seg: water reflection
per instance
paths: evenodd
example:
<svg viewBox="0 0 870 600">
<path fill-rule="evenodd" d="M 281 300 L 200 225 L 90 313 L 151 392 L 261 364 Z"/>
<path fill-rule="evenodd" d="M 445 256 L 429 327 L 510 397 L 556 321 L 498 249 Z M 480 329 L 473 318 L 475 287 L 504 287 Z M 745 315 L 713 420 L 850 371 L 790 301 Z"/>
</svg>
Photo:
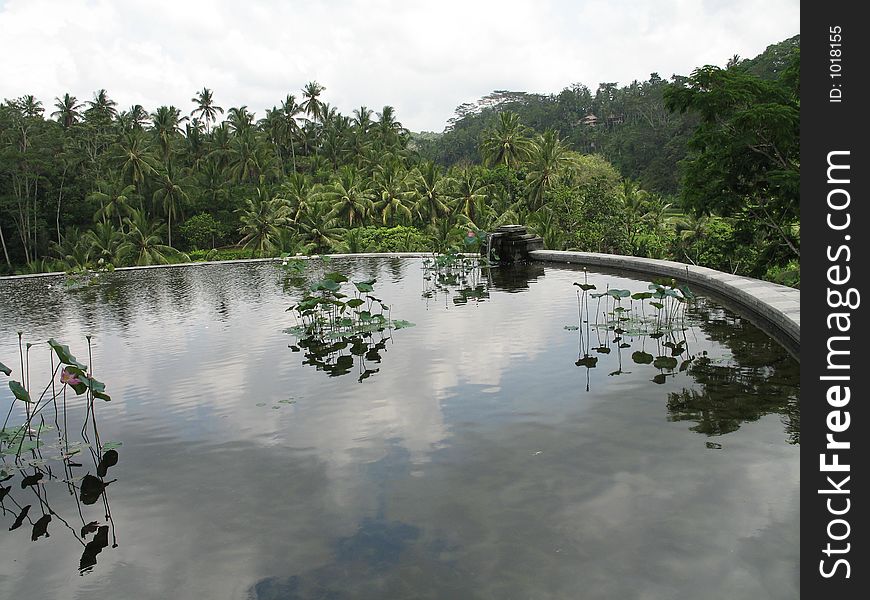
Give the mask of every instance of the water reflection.
<svg viewBox="0 0 870 600">
<path fill-rule="evenodd" d="M 541 273 L 496 269 L 481 278 L 489 297 L 456 305 L 453 297 L 423 300 L 421 261 L 357 260 L 326 266 L 315 258 L 300 277 L 271 264 L 223 265 L 117 273 L 95 288 L 59 295 L 42 308 L 43 282 L 0 283 L 0 321 L 39 328 L 38 337 L 97 334 L 97 362 L 112 385 L 113 401 L 99 407 L 100 433 L 125 445 L 73 455 L 74 495 L 65 489 L 62 460 L 0 476 L 0 496 L 6 509 L 0 541 L 0 596 L 57 599 L 81 597 L 179 598 L 574 598 L 629 598 L 642 590 L 649 599 L 702 596 L 796 598 L 799 553 L 798 449 L 783 441 L 783 413 L 766 412 L 723 437 L 690 431 L 705 417 L 699 413 L 682 421 L 669 419 L 668 396 L 687 390 L 704 395 L 703 369 L 748 369 L 787 386 L 787 364 L 776 374 L 763 368 L 784 356 L 752 341 L 717 341 L 717 328 L 752 337 L 749 326 L 711 304 L 686 309 L 686 329 L 653 337 L 623 327 L 580 332 L 573 286 L 577 271 L 538 266 Z M 286 309 L 328 271 L 346 271 L 356 281 L 378 278 L 394 315 L 415 322 L 415 328 L 303 345 L 283 331 L 294 323 Z M 643 291 L 648 283 L 626 277 L 590 274 L 590 282 Z M 123 316 L 99 297 L 84 304 L 84 295 L 111 291 L 127 303 Z M 124 535 L 118 548 L 101 499 L 107 498 Z M 20 482 L 42 470 L 43 478 L 23 490 Z M 710 310 L 712 334 L 704 329 L 701 310 Z M 79 567 L 96 571 L 91 577 L 69 577 Z M 597 361 L 592 369 L 574 363 L 588 358 Z M 52 509 L 42 512 L 37 489 Z M 0 356 L 12 346 L 0 338 Z M 748 387 L 751 394 L 775 388 Z"/>
<path fill-rule="evenodd" d="M 632 300 L 627 308 L 619 300 L 619 292 L 590 293 L 591 286 L 575 283 L 578 303 L 578 325 L 565 327 L 578 332 L 578 358 L 575 365 L 586 369 L 586 391 L 590 391 L 590 369 L 598 368 L 601 357 L 610 377 L 632 373 L 624 368 L 623 351 L 631 352 L 631 368 L 657 370 L 651 381 L 660 386 L 678 377 L 691 383 L 691 387 L 669 392 L 666 408 L 668 421 L 688 421 L 696 423 L 690 430 L 709 436 L 719 436 L 737 431 L 743 423 L 756 421 L 767 414 L 778 414 L 782 419 L 789 443 L 798 444 L 800 437 L 798 390 L 799 372 L 796 365 L 774 341 L 743 319 L 711 304 L 702 298 L 674 296 L 679 302 L 671 306 L 652 300 L 646 291 L 622 295 Z M 712 357 L 706 350 L 694 354 L 688 334 L 693 326 L 700 328 L 713 340 L 729 350 L 730 355 Z M 659 310 L 646 312 L 643 303 L 646 299 Z M 721 449 L 721 443 L 709 442 L 707 448 Z M 663 320 L 662 313 L 672 315 L 671 321 Z"/>
<path fill-rule="evenodd" d="M 106 481 L 106 477 L 120 459 L 113 442 L 105 446 L 100 441 L 96 406 L 94 393 L 103 394 L 105 388 L 84 369 L 58 364 L 51 371 L 51 380 L 39 397 L 34 394 L 43 387 L 30 381 L 30 350 L 32 345 L 28 343 L 25 362 L 23 351 L 21 365 L 26 365 L 23 380 L 33 392 L 26 402 L 14 397 L 0 435 L 0 480 L 10 485 L 0 487 L 0 515 L 12 519 L 7 531 L 14 532 L 30 524 L 30 541 L 45 544 L 52 534 L 68 534 L 82 549 L 78 570 L 84 575 L 96 565 L 96 556 L 109 545 L 110 531 L 113 548 L 118 546 L 115 528 L 106 487 L 117 479 Z M 64 345 L 58 352 L 58 357 L 65 356 L 66 365 L 80 365 Z M 26 538 L 15 533 L 13 544 L 20 545 Z M 71 524 L 76 518 L 82 522 L 79 530 Z M 88 392 L 80 396 L 82 386 L 89 385 Z M 23 425 L 10 425 L 17 419 L 23 419 Z M 81 461 L 83 456 L 88 457 L 88 467 Z M 9 387 L 13 389 L 18 384 L 13 380 Z M 97 520 L 86 520 L 98 514 Z M 66 385 L 58 384 L 57 379 L 64 381 Z"/>
<path fill-rule="evenodd" d="M 374 332 L 362 332 L 357 335 L 342 336 L 337 339 L 325 339 L 320 336 L 310 335 L 299 338 L 296 343 L 289 346 L 293 352 L 303 352 L 302 364 L 314 366 L 317 370 L 325 372 L 331 377 L 346 375 L 356 371 L 359 383 L 379 372 L 380 368 L 373 368 L 373 364 L 381 364 L 382 353 L 386 351 L 388 343 L 392 342 L 392 336 L 388 335 L 388 329 Z"/>
<path fill-rule="evenodd" d="M 448 302 L 452 301 L 453 305 L 465 305 L 470 301 L 474 303 L 482 302 L 490 297 L 489 290 L 491 269 L 478 256 L 467 256 L 455 253 L 437 255 L 423 260 L 422 280 L 423 278 L 422 297 L 428 301 L 442 297 L 446 307 L 450 307 Z"/>
</svg>

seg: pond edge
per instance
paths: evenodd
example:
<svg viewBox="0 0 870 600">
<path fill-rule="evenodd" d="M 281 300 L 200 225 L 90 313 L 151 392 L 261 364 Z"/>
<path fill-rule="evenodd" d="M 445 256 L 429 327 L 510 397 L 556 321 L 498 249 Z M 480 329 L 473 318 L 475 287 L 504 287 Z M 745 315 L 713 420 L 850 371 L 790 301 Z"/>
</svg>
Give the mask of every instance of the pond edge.
<svg viewBox="0 0 870 600">
<path fill-rule="evenodd" d="M 798 361 L 800 352 L 800 290 L 760 280 L 727 273 L 708 268 L 672 261 L 629 256 L 571 251 L 537 250 L 529 252 L 529 257 L 536 261 L 563 263 L 610 268 L 672 278 L 685 283 L 698 286 L 722 296 L 761 319 L 764 323 L 756 323 L 781 343 Z"/>
</svg>

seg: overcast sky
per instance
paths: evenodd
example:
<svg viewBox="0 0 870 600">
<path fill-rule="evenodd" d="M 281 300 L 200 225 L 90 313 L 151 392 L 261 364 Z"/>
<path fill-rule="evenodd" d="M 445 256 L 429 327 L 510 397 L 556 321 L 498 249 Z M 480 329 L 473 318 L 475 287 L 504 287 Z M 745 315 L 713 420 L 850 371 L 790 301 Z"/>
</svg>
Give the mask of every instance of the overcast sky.
<svg viewBox="0 0 870 600">
<path fill-rule="evenodd" d="M 101 87 L 124 109 L 138 102 L 150 111 L 162 104 L 174 104 L 187 114 L 193 107 L 190 97 L 205 86 L 213 89 L 216 103 L 224 108 L 245 105 L 259 116 L 292 92 L 300 99 L 302 85 L 314 79 L 327 88 L 321 98 L 347 115 L 362 104 L 377 111 L 387 104 L 395 106 L 399 120 L 411 130 L 441 131 L 459 103 L 472 102 L 495 89 L 555 93 L 576 81 L 595 89 L 603 80 L 626 84 L 655 72 L 666 78 L 705 64 L 723 65 L 733 54 L 748 58 L 799 32 L 799 0 L 574 0 L 427 0 L 240 1 L 218 0 L 0 0 L 0 99 L 34 94 L 51 113 L 55 97 L 68 92 L 86 101 Z"/>
</svg>

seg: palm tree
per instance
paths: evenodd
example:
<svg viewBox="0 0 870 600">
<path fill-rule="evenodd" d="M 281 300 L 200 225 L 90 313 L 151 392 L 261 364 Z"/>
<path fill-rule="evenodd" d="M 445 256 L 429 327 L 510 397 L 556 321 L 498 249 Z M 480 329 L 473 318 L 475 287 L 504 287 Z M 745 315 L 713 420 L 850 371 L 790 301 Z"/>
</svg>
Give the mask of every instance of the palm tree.
<svg viewBox="0 0 870 600">
<path fill-rule="evenodd" d="M 322 104 L 319 98 L 320 94 L 327 89 L 315 81 L 311 81 L 304 86 L 303 91 L 303 101 L 301 105 L 302 110 L 307 114 L 315 121 L 320 121 L 323 115 L 322 108 Z"/>
<path fill-rule="evenodd" d="M 118 152 L 115 158 L 122 176 L 126 177 L 126 180 L 133 184 L 140 195 L 144 184 L 147 177 L 157 172 L 159 161 L 151 152 L 147 140 L 142 132 L 134 130 L 122 135 L 118 145 Z"/>
<path fill-rule="evenodd" d="M 161 173 L 159 180 L 158 186 L 153 195 L 154 205 L 162 206 L 164 214 L 167 216 L 168 234 L 168 245 L 172 248 L 172 221 L 182 207 L 182 203 L 189 200 L 188 194 L 181 186 L 178 181 L 174 180 L 170 173 L 165 171 Z"/>
<path fill-rule="evenodd" d="M 281 108 L 285 123 L 285 133 L 290 146 L 292 159 L 293 171 L 296 172 L 296 161 L 294 141 L 294 137 L 300 134 L 301 130 L 296 118 L 303 110 L 301 106 L 296 101 L 295 96 L 288 94 L 282 103 Z"/>
<path fill-rule="evenodd" d="M 400 145 L 401 140 L 408 132 L 395 117 L 395 109 L 391 106 L 384 106 L 381 113 L 377 113 L 378 121 L 376 128 L 377 133 L 382 149 L 390 150 Z"/>
<path fill-rule="evenodd" d="M 503 164 L 509 167 L 515 167 L 527 158 L 532 148 L 532 144 L 526 134 L 527 129 L 520 124 L 519 117 L 516 113 L 506 111 L 499 114 L 499 120 L 494 130 L 487 132 L 480 149 L 486 165 L 491 166 Z"/>
<path fill-rule="evenodd" d="M 188 119 L 185 117 L 181 118 L 181 110 L 173 106 L 161 106 L 151 115 L 153 131 L 160 147 L 164 164 L 168 170 L 171 168 L 171 148 L 173 140 L 182 132 L 181 126 L 181 122 Z"/>
<path fill-rule="evenodd" d="M 170 263 L 173 258 L 189 259 L 186 255 L 171 247 L 163 244 L 162 235 L 163 226 L 156 222 L 150 221 L 144 211 L 132 210 L 130 216 L 124 220 L 127 227 L 127 234 L 124 241 L 118 248 L 119 255 L 127 257 L 133 264 L 141 266 Z"/>
<path fill-rule="evenodd" d="M 232 138 L 230 145 L 230 160 L 228 166 L 230 178 L 237 183 L 257 183 L 261 177 L 275 172 L 275 158 L 269 146 L 259 142 L 258 138 L 251 132 Z"/>
<path fill-rule="evenodd" d="M 44 111 L 41 101 L 37 100 L 34 95 L 26 95 L 21 97 L 18 104 L 20 109 L 25 117 L 33 118 L 41 116 Z"/>
<path fill-rule="evenodd" d="M 54 105 L 58 110 L 51 114 L 66 130 L 76 123 L 81 117 L 81 109 L 84 105 L 77 102 L 77 98 L 66 92 L 62 99 L 57 97 Z"/>
<path fill-rule="evenodd" d="M 86 196 L 86 200 L 99 203 L 100 207 L 93 216 L 94 221 L 101 222 L 106 222 L 117 216 L 119 228 L 123 226 L 122 218 L 130 213 L 130 200 L 137 190 L 133 184 L 124 185 L 119 179 L 113 179 L 109 181 L 97 181 L 97 189 Z"/>
<path fill-rule="evenodd" d="M 460 174 L 456 179 L 454 196 L 456 199 L 455 212 L 466 216 L 472 223 L 477 224 L 478 214 L 485 201 L 487 186 L 480 178 L 473 168 L 468 167 L 462 170 Z"/>
<path fill-rule="evenodd" d="M 638 183 L 627 178 L 622 181 L 621 199 L 625 210 L 625 226 L 626 236 L 633 255 L 637 249 L 637 238 L 642 229 L 644 222 L 649 220 L 646 217 L 649 210 L 647 200 L 648 194 L 645 190 L 641 189 Z"/>
<path fill-rule="evenodd" d="M 383 225 L 392 227 L 396 225 L 398 220 L 411 220 L 414 190 L 410 188 L 408 175 L 402 168 L 398 160 L 390 160 L 378 167 L 374 180 L 375 184 L 376 197 L 375 208 L 380 215 Z"/>
<path fill-rule="evenodd" d="M 250 132 L 253 128 L 254 114 L 249 112 L 246 105 L 230 108 L 227 113 L 227 121 L 230 131 L 235 137 Z"/>
<path fill-rule="evenodd" d="M 109 118 L 117 116 L 117 111 L 115 107 L 117 103 L 109 98 L 106 89 L 101 89 L 94 93 L 94 99 L 86 102 L 89 107 L 87 112 L 93 112 Z"/>
<path fill-rule="evenodd" d="M 568 167 L 577 165 L 576 155 L 567 148 L 552 129 L 547 129 L 531 147 L 529 155 L 529 171 L 526 178 L 528 189 L 529 208 L 533 211 L 543 207 L 545 200 L 545 193 Z"/>
<path fill-rule="evenodd" d="M 697 264 L 700 250 L 696 248 L 695 257 L 691 256 L 690 252 L 696 243 L 704 239 L 707 234 L 710 223 L 710 218 L 705 215 L 690 215 L 686 218 L 675 223 L 675 227 L 680 248 L 686 258 L 693 264 Z"/>
<path fill-rule="evenodd" d="M 239 230 L 244 236 L 239 243 L 252 249 L 252 257 L 255 253 L 261 256 L 272 253 L 276 250 L 281 230 L 290 223 L 290 208 L 282 198 L 276 197 L 269 199 L 263 195 L 261 189 L 257 188 L 257 200 L 247 199 L 245 208 L 239 209 L 241 226 Z"/>
<path fill-rule="evenodd" d="M 320 253 L 325 252 L 340 245 L 346 230 L 340 227 L 336 220 L 331 217 L 328 205 L 322 201 L 310 204 L 301 217 L 297 225 L 300 238 L 309 251 Z"/>
<path fill-rule="evenodd" d="M 125 132 L 135 130 L 142 131 L 151 118 L 142 105 L 136 103 L 127 111 L 123 111 L 118 115 L 118 119 L 121 125 L 121 129 Z"/>
<path fill-rule="evenodd" d="M 310 180 L 305 174 L 299 173 L 293 173 L 281 184 L 278 196 L 287 204 L 290 209 L 290 217 L 293 222 L 298 222 L 302 215 L 316 200 L 316 195 L 312 188 Z"/>
<path fill-rule="evenodd" d="M 121 255 L 120 250 L 124 240 L 124 235 L 122 231 L 114 226 L 114 224 L 108 221 L 104 221 L 95 224 L 93 228 L 85 234 L 84 239 L 90 247 L 90 252 L 99 259 L 114 265 L 121 263 Z"/>
<path fill-rule="evenodd" d="M 452 178 L 441 176 L 441 168 L 432 161 L 427 161 L 421 166 L 415 177 L 419 199 L 414 209 L 421 221 L 428 221 L 431 225 L 449 214 L 450 208 L 447 203 L 448 197 L 446 190 L 453 182 Z"/>
<path fill-rule="evenodd" d="M 200 116 L 201 120 L 205 122 L 207 133 L 210 129 L 210 123 L 216 122 L 218 113 L 223 114 L 224 112 L 223 108 L 214 104 L 212 90 L 205 87 L 191 99 L 197 106 L 191 113 L 192 116 L 196 114 Z"/>
<path fill-rule="evenodd" d="M 371 117 L 373 111 L 368 109 L 366 106 L 362 106 L 358 109 L 354 109 L 353 125 L 361 134 L 366 135 L 369 131 L 373 124 Z"/>
<path fill-rule="evenodd" d="M 350 228 L 362 224 L 374 208 L 372 192 L 357 170 L 348 165 L 343 165 L 340 170 L 337 178 L 320 193 L 319 197 L 333 207 L 327 218 L 345 221 Z"/>
<path fill-rule="evenodd" d="M 232 157 L 232 149 L 231 145 L 232 139 L 228 122 L 222 122 L 212 131 L 209 146 L 208 158 L 215 164 L 217 168 L 222 170 L 226 168 Z"/>
</svg>

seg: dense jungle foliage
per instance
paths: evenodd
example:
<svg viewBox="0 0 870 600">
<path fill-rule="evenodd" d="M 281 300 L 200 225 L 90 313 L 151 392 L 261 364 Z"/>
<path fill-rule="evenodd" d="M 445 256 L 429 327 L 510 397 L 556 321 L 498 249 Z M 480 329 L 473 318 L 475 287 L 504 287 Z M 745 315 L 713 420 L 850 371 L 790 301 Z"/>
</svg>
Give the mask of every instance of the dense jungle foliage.
<svg viewBox="0 0 870 600">
<path fill-rule="evenodd" d="M 85 101 L 65 92 L 49 108 L 29 94 L 0 103 L 0 273 L 81 270 L 108 265 L 143 265 L 197 259 L 335 252 L 441 250 L 460 245 L 469 229 L 488 231 L 504 223 L 528 224 L 552 248 L 621 253 L 678 260 L 795 285 L 799 284 L 799 37 L 773 45 L 753 60 L 731 59 L 725 68 L 705 66 L 667 81 L 656 74 L 625 86 L 602 82 L 595 92 L 577 83 L 552 96 L 499 90 L 472 104 L 461 104 L 443 133 L 410 133 L 390 105 L 377 112 L 362 106 L 345 116 L 325 102 L 327 88 L 313 81 L 297 95 L 290 94 L 259 118 L 245 106 L 222 108 L 208 87 L 194 93 L 195 110 L 187 116 L 174 106 L 119 108 L 104 88 Z"/>
</svg>

